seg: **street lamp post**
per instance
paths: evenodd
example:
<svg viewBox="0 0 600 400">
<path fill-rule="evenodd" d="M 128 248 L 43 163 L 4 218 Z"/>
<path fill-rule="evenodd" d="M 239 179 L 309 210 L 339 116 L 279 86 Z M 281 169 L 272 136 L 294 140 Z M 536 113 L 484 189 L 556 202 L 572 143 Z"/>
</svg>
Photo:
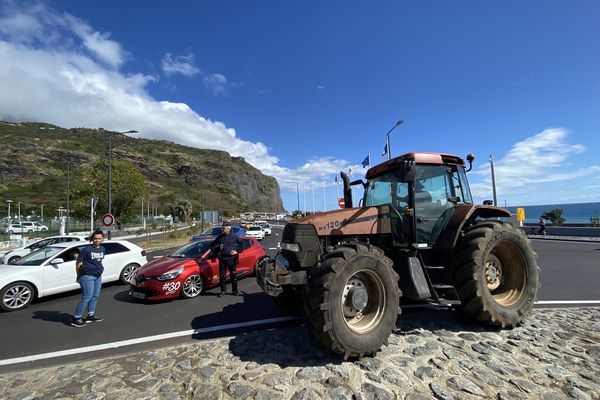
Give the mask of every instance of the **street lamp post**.
<svg viewBox="0 0 600 400">
<path fill-rule="evenodd" d="M 21 206 L 22 202 L 18 202 L 18 220 L 20 224 L 21 221 Z"/>
<path fill-rule="evenodd" d="M 112 190 L 111 186 L 112 182 L 112 136 L 116 134 L 121 134 L 136 133 L 139 131 L 133 130 L 129 130 L 129 131 L 109 133 L 108 138 L 108 157 L 109 161 L 108 172 L 108 213 L 112 215 L 112 203 L 111 192 Z M 112 239 L 112 233 L 110 229 L 108 232 L 108 239 Z"/>
<path fill-rule="evenodd" d="M 10 215 L 11 217 L 10 210 L 11 205 L 13 202 L 13 200 L 6 200 L 6 202 L 8 206 L 8 214 L 7 216 L 10 223 Z"/>
<path fill-rule="evenodd" d="M 70 162 L 67 162 L 67 196 L 66 207 L 67 211 L 66 220 L 66 233 L 68 236 L 69 232 L 69 226 L 70 200 Z"/>
<path fill-rule="evenodd" d="M 41 204 L 41 223 L 43 223 L 44 217 L 43 212 L 44 208 L 44 204 Z"/>
<path fill-rule="evenodd" d="M 399 120 L 387 133 L 386 136 L 386 140 L 387 150 L 388 160 L 391 159 L 391 151 L 390 134 L 393 130 L 404 122 L 403 120 Z"/>
</svg>

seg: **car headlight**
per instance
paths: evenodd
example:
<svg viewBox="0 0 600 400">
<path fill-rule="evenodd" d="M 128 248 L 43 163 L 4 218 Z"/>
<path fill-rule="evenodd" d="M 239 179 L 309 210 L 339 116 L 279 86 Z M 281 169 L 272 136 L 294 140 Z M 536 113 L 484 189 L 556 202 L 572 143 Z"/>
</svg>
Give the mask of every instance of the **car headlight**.
<svg viewBox="0 0 600 400">
<path fill-rule="evenodd" d="M 171 270 L 157 277 L 155 278 L 160 281 L 164 281 L 171 280 L 176 278 L 183 272 L 184 268 L 185 267 L 181 266 L 173 270 Z"/>
<path fill-rule="evenodd" d="M 295 243 L 288 243 L 282 242 L 281 245 L 281 249 L 282 249 L 294 252 L 298 252 L 300 251 L 300 247 L 299 244 Z"/>
</svg>

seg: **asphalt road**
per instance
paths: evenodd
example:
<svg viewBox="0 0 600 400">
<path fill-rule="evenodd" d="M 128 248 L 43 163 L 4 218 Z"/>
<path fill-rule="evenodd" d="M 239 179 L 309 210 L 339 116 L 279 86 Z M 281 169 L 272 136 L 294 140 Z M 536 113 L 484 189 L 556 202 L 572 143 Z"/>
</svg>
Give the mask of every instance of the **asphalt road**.
<svg viewBox="0 0 600 400">
<path fill-rule="evenodd" d="M 253 276 L 239 281 L 241 297 L 228 296 L 218 299 L 219 288 L 210 289 L 206 294 L 195 299 L 186 300 L 180 299 L 155 303 L 146 303 L 130 298 L 127 286 L 114 283 L 103 287 L 97 313 L 104 317 L 104 321 L 77 330 L 69 325 L 72 313 L 80 297 L 79 291 L 44 298 L 22 311 L 10 313 L 0 313 L 0 360 L 88 346 L 160 334 L 241 322 L 281 317 L 286 315 L 258 287 Z M 539 255 L 539 263 L 542 270 L 540 300 L 600 300 L 600 264 L 597 260 L 600 255 L 600 243 L 565 242 L 533 240 L 534 248 Z M 281 236 L 282 228 L 274 228 L 273 235 L 262 242 L 265 248 L 275 248 Z M 162 254 L 160 252 L 151 252 L 149 258 Z M 276 250 L 268 250 L 269 255 L 274 255 Z"/>
</svg>

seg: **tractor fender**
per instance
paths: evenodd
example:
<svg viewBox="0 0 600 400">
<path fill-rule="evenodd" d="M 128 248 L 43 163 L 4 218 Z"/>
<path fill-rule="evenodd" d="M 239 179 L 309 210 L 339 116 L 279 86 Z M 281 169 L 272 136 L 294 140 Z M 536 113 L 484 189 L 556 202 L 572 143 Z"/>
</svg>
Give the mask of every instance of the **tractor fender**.
<svg viewBox="0 0 600 400">
<path fill-rule="evenodd" d="M 437 244 L 441 260 L 445 260 L 451 267 L 454 254 L 454 250 L 460 236 L 464 228 L 469 225 L 478 218 L 487 219 L 500 217 L 502 218 L 511 217 L 510 212 L 503 208 L 494 206 L 469 204 L 461 204 L 456 207 L 445 228 L 439 237 Z"/>
</svg>

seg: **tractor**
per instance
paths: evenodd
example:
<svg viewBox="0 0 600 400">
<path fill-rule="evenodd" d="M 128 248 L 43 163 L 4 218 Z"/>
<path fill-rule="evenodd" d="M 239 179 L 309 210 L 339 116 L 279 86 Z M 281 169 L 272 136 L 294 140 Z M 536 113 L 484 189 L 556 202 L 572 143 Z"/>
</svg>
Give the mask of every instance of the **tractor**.
<svg viewBox="0 0 600 400">
<path fill-rule="evenodd" d="M 303 314 L 309 329 L 323 346 L 347 359 L 375 355 L 395 330 L 402 302 L 424 301 L 453 306 L 471 318 L 485 325 L 500 328 L 517 326 L 532 310 L 539 289 L 539 269 L 536 255 L 523 231 L 510 222 L 511 215 L 508 210 L 488 204 L 477 205 L 473 202 L 466 175 L 472 168 L 474 155 L 468 154 L 469 169 L 461 157 L 447 154 L 412 152 L 394 158 L 368 169 L 365 182 L 361 179 L 351 182 L 344 172 L 340 173 L 344 186 L 344 208 L 310 215 L 286 224 L 282 235 L 280 251 L 276 257 L 263 260 L 257 268 L 257 282 L 265 292 L 291 311 Z M 357 207 L 353 207 L 352 190 L 353 185 L 364 185 L 364 194 Z"/>
</svg>

